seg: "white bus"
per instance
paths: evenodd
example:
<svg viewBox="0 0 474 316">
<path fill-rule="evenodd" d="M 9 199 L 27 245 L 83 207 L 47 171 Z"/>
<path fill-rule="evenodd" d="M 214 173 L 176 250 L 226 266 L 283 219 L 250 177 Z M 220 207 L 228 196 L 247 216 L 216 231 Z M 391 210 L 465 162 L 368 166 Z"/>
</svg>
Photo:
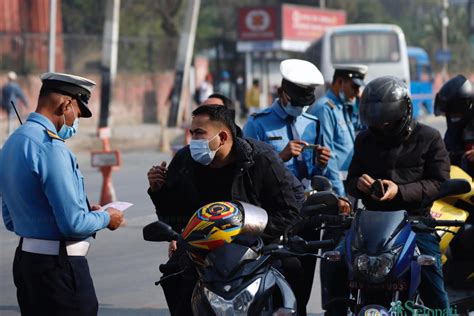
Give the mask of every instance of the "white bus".
<svg viewBox="0 0 474 316">
<path fill-rule="evenodd" d="M 327 29 L 325 33 L 321 39 L 311 45 L 306 52 L 306 59 L 314 63 L 322 73 L 328 86 L 331 82 L 334 71 L 333 64 L 339 64 L 360 63 L 368 66 L 368 73 L 365 81 L 368 82 L 373 79 L 385 75 L 392 75 L 401 78 L 409 85 L 410 81 L 409 61 L 407 51 L 407 47 L 404 34 L 401 28 L 395 25 L 385 24 L 350 24 Z"/>
</svg>

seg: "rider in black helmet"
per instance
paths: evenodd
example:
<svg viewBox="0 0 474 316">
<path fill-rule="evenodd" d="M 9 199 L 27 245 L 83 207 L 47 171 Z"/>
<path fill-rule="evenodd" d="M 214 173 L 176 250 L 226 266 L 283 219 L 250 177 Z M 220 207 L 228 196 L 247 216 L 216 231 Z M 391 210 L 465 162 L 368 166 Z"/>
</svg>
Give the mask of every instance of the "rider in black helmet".
<svg viewBox="0 0 474 316">
<path fill-rule="evenodd" d="M 363 203 L 368 210 L 385 211 L 406 210 L 410 216 L 430 216 L 430 206 L 427 202 L 432 200 L 438 195 L 441 183 L 448 179 L 450 167 L 448 154 L 439 132 L 431 127 L 415 121 L 412 116 L 412 104 L 407 86 L 402 80 L 391 76 L 383 76 L 372 81 L 364 88 L 360 105 L 360 118 L 368 129 L 359 133 L 355 141 L 354 156 L 349 169 L 347 181 L 347 192 L 354 197 L 362 199 Z M 422 267 L 421 282 L 419 290 L 425 305 L 430 308 L 445 309 L 449 307 L 447 295 L 445 290 L 441 266 L 439 245 L 435 236 L 427 233 L 416 233 L 417 245 L 422 253 L 437 258 L 437 265 Z M 382 196 L 374 194 L 372 186 L 376 179 L 381 179 L 385 190 Z M 333 289 L 337 296 L 338 288 L 337 281 L 335 280 Z"/>
<path fill-rule="evenodd" d="M 391 142 L 400 143 L 409 137 L 417 123 L 413 120 L 411 99 L 406 85 L 402 80 L 395 77 L 385 76 L 374 80 L 367 85 L 361 98 L 360 113 L 361 121 L 368 126 L 371 133 L 382 142 Z"/>
<path fill-rule="evenodd" d="M 444 140 L 451 159 L 451 164 L 456 165 L 464 169 L 472 176 L 474 176 L 474 84 L 463 75 L 457 75 L 445 83 L 437 94 L 435 100 L 435 111 L 436 115 L 445 114 L 447 123 L 447 129 Z"/>
</svg>

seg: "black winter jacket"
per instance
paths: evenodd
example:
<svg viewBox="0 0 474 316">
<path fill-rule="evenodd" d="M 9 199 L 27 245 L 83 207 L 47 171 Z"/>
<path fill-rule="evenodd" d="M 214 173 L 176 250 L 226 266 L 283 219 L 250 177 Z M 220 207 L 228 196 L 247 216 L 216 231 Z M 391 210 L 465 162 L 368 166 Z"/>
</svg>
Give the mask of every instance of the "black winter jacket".
<svg viewBox="0 0 474 316">
<path fill-rule="evenodd" d="M 368 130 L 360 133 L 356 138 L 354 156 L 349 168 L 347 186 L 348 194 L 361 199 L 368 210 L 407 210 L 410 215 L 420 215 L 425 216 L 429 215 L 431 204 L 427 203 L 423 208 L 421 204 L 432 200 L 439 192 L 440 184 L 449 178 L 450 168 L 449 157 L 442 139 L 438 131 L 421 123 L 417 123 L 410 137 L 402 143 L 397 145 L 377 142 L 375 136 Z M 379 202 L 357 189 L 357 180 L 363 174 L 367 174 L 375 179 L 390 179 L 398 185 L 399 191 L 396 197 L 391 201 Z"/>
<path fill-rule="evenodd" d="M 268 237 L 274 238 L 279 237 L 289 223 L 296 219 L 304 199 L 303 186 L 286 167 L 271 146 L 259 141 L 236 137 L 231 153 L 236 157 L 231 194 L 232 199 L 250 203 L 261 207 L 266 210 L 269 216 L 269 222 L 265 231 Z M 182 230 L 193 213 L 205 204 L 199 196 L 197 187 L 213 179 L 196 179 L 196 168 L 201 167 L 192 159 L 188 145 L 176 153 L 169 166 L 165 184 L 159 192 L 152 192 L 149 188 L 148 192 L 155 206 L 159 219 L 169 224 L 178 232 Z"/>
</svg>

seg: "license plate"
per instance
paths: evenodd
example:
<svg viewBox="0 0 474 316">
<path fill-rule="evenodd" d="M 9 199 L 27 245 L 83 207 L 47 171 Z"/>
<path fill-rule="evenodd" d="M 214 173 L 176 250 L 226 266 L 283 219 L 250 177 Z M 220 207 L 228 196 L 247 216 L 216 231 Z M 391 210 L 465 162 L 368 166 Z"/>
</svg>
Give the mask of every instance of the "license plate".
<svg viewBox="0 0 474 316">
<path fill-rule="evenodd" d="M 404 291 L 408 290 L 408 285 L 404 282 L 396 282 L 386 283 L 376 284 L 364 283 L 356 281 L 350 281 L 348 286 L 352 289 L 378 289 L 390 291 Z"/>
</svg>

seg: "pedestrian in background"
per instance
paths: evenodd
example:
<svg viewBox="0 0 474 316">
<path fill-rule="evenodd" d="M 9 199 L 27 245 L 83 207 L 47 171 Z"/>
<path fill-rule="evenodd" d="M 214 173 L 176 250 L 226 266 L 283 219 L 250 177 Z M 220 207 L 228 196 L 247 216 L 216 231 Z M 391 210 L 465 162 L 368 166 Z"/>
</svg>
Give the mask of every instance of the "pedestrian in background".
<svg viewBox="0 0 474 316">
<path fill-rule="evenodd" d="M 231 77 L 229 72 L 225 70 L 221 72 L 221 80 L 217 85 L 217 92 L 233 100 L 235 100 L 235 88 L 233 82 L 231 81 Z"/>
<path fill-rule="evenodd" d="M 17 299 L 23 316 L 69 315 L 92 316 L 97 315 L 98 303 L 86 256 L 93 236 L 96 232 L 107 227 L 111 230 L 117 229 L 123 221 L 123 213 L 111 207 L 99 212 L 99 205 L 90 207 L 87 200 L 83 177 L 79 171 L 76 158 L 65 144 L 65 140 L 71 137 L 77 132 L 80 118 L 87 118 L 93 116 L 87 104 L 95 83 L 85 78 L 66 74 L 54 73 L 46 73 L 41 76 L 42 83 L 36 111 L 29 115 L 27 121 L 10 136 L 0 152 L 0 195 L 2 199 L 2 210 L 3 220 L 6 228 L 20 237 L 13 264 L 13 276 L 17 291 Z"/>
<path fill-rule="evenodd" d="M 245 103 L 247 110 L 250 114 L 257 112 L 260 108 L 260 89 L 259 80 L 257 79 L 253 79 L 252 84 L 252 86 L 246 91 L 245 98 Z"/>
<path fill-rule="evenodd" d="M 236 80 L 236 97 L 239 104 L 240 111 L 239 116 L 242 119 L 246 118 L 248 114 L 248 110 L 246 106 L 245 97 L 245 83 L 244 78 L 240 75 L 239 75 Z"/>
<path fill-rule="evenodd" d="M 16 101 L 18 97 L 22 102 L 23 105 L 26 109 L 28 106 L 28 102 L 21 88 L 17 82 L 17 76 L 15 72 L 11 71 L 7 73 L 7 82 L 2 88 L 2 97 L 1 101 L 2 107 L 7 113 L 8 123 L 7 135 L 10 136 L 13 132 L 15 128 L 17 119 L 16 114 L 12 106 L 12 102 L 17 106 Z"/>
<path fill-rule="evenodd" d="M 209 72 L 205 77 L 204 81 L 201 83 L 196 92 L 195 96 L 195 100 L 197 104 L 200 104 L 206 100 L 210 95 L 214 93 L 213 84 L 213 80 L 212 76 Z"/>
</svg>

